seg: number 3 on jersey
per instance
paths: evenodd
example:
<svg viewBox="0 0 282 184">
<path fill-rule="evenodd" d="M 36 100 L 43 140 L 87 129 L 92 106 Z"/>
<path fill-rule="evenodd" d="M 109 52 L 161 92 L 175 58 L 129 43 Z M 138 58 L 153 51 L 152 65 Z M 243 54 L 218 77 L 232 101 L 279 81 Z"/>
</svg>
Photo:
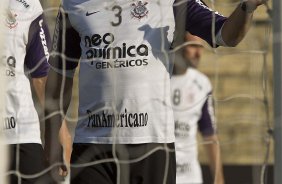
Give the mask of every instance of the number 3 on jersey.
<svg viewBox="0 0 282 184">
<path fill-rule="evenodd" d="M 122 21 L 122 15 L 121 17 L 122 12 L 122 8 L 119 6 L 117 5 L 112 7 L 112 11 L 116 12 L 115 13 L 115 20 L 111 22 L 112 26 L 116 27 L 120 25 Z"/>
<path fill-rule="evenodd" d="M 181 93 L 180 89 L 175 89 L 173 93 L 173 104 L 175 105 L 179 105 L 181 101 Z"/>
</svg>

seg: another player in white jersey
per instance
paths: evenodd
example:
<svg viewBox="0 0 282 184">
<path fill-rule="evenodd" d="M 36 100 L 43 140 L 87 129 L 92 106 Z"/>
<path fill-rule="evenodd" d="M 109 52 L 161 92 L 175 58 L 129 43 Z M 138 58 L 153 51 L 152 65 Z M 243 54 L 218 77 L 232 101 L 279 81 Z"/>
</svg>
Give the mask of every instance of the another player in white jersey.
<svg viewBox="0 0 282 184">
<path fill-rule="evenodd" d="M 74 71 L 80 61 L 79 84 L 79 106 L 78 110 L 79 118 L 76 129 L 71 162 L 80 166 L 72 168 L 72 183 L 93 183 L 93 178 L 98 184 L 118 183 L 127 184 L 142 183 L 146 184 L 175 183 L 174 123 L 170 99 L 170 72 L 172 64 L 172 55 L 171 48 L 174 36 L 175 26 L 179 28 L 179 24 L 174 22 L 183 19 L 185 23 L 182 31 L 189 31 L 200 36 L 213 45 L 212 33 L 213 21 L 213 11 L 199 0 L 177 1 L 179 6 L 183 6 L 187 13 L 183 13 L 181 17 L 173 18 L 178 15 L 177 9 L 173 11 L 174 0 L 121 0 L 117 1 L 107 0 L 63 0 L 57 20 L 53 43 L 53 50 L 55 55 L 51 56 L 50 61 L 52 68 L 49 73 L 46 90 L 47 94 L 46 116 L 53 114 L 46 122 L 47 138 L 46 150 L 53 150 L 53 154 L 47 153 L 51 164 L 58 161 L 60 155 L 59 146 L 57 138 L 60 125 L 70 102 Z M 264 1 L 261 0 L 249 0 L 240 5 L 228 19 L 215 12 L 215 30 L 217 45 L 236 45 L 244 36 L 250 24 L 254 10 Z M 233 29 L 236 24 L 237 29 Z"/>
<path fill-rule="evenodd" d="M 32 95 L 33 91 L 41 106 L 41 112 L 44 105 L 44 97 L 46 78 L 49 68 L 48 60 L 49 56 L 48 46 L 50 49 L 50 38 L 48 30 L 43 14 L 43 10 L 39 0 L 9 0 L 7 9 L 5 15 L 4 45 L 4 50 L 1 54 L 2 62 L 5 68 L 5 73 L 1 75 L 6 77 L 7 85 L 2 87 L 6 88 L 5 101 L 5 110 L 1 128 L 5 137 L 5 141 L 9 146 L 10 151 L 9 155 L 9 172 L 19 172 L 19 176 L 14 173 L 9 174 L 10 183 L 49 183 L 50 176 L 47 178 L 45 174 L 31 178 L 25 178 L 21 175 L 28 175 L 37 174 L 46 168 L 46 163 L 40 137 L 40 126 L 38 114 L 35 108 L 35 104 Z"/>
<path fill-rule="evenodd" d="M 209 143 L 205 145 L 210 163 L 210 167 L 216 184 L 224 184 L 221 162 L 220 159 L 220 151 L 218 143 L 218 139 L 216 133 L 216 126 L 212 96 L 212 86 L 207 76 L 197 70 L 198 65 L 203 51 L 203 44 L 200 38 L 187 33 L 186 38 L 186 42 L 187 46 L 183 49 L 183 60 L 179 61 L 175 61 L 175 63 L 171 80 L 171 96 L 174 113 L 175 123 L 175 133 L 176 139 L 175 143 L 176 153 L 176 165 L 177 171 L 176 178 L 177 184 L 199 184 L 203 183 L 202 175 L 200 165 L 198 159 L 198 153 L 197 132 L 199 130 L 205 141 Z"/>
</svg>

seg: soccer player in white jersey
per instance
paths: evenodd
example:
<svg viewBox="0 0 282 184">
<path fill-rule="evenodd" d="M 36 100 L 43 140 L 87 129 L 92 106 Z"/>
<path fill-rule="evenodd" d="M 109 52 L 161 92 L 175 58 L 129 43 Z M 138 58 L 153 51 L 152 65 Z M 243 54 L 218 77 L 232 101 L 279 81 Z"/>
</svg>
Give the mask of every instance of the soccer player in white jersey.
<svg viewBox="0 0 282 184">
<path fill-rule="evenodd" d="M 179 61 L 175 61 L 172 78 L 171 79 L 171 96 L 174 113 L 175 123 L 175 133 L 176 139 L 175 143 L 176 155 L 176 166 L 177 170 L 176 179 L 176 184 L 199 184 L 203 183 L 202 175 L 200 165 L 198 160 L 197 139 L 197 135 L 198 129 L 207 144 L 205 145 L 210 164 L 210 168 L 216 184 L 223 184 L 224 182 L 220 157 L 220 151 L 218 143 L 218 139 L 216 133 L 216 128 L 213 105 L 212 94 L 212 86 L 207 76 L 197 70 L 198 65 L 203 51 L 203 45 L 202 40 L 198 37 L 187 33 L 186 38 L 186 42 L 187 46 L 183 49 L 183 60 Z"/>
<path fill-rule="evenodd" d="M 167 183 L 171 184 L 175 183 L 176 168 L 175 163 L 174 142 L 174 122 L 170 99 L 170 73 L 172 64 L 171 47 L 176 26 L 178 35 L 184 29 L 203 38 L 212 46 L 214 39 L 217 45 L 225 45 L 234 46 L 240 42 L 249 28 L 254 10 L 265 1 L 261 0 L 248 0 L 240 4 L 228 19 L 216 13 L 213 20 L 213 12 L 199 0 L 175 1 L 178 5 L 183 7 L 188 13 L 179 14 L 177 9 L 173 11 L 174 0 L 121 0 L 117 1 L 109 0 L 63 0 L 58 17 L 54 35 L 53 46 L 54 55 L 49 58 L 53 69 L 49 72 L 46 89 L 46 116 L 53 115 L 46 121 L 46 140 L 51 142 L 46 144 L 46 150 L 53 150 L 52 154 L 48 152 L 50 164 L 57 162 L 60 155 L 58 140 L 58 130 L 65 113 L 69 105 L 73 80 L 72 76 L 79 62 L 80 66 L 79 79 L 79 106 L 78 110 L 79 118 L 76 129 L 71 160 L 72 164 L 79 164 L 71 170 L 72 183 L 96 183 L 103 184 L 114 183 L 131 184 L 137 183 L 152 184 Z M 181 19 L 185 21 L 184 28 L 180 30 L 180 24 L 176 23 Z M 212 36 L 213 31 L 217 35 L 215 40 Z M 215 30 L 211 28 L 215 19 Z M 125 162 L 129 160 L 133 162 Z"/>
<path fill-rule="evenodd" d="M 35 104 L 32 96 L 32 92 L 38 100 L 42 111 L 44 104 L 44 98 L 46 78 L 49 68 L 48 60 L 49 56 L 50 40 L 49 31 L 44 18 L 42 8 L 39 0 L 8 0 L 8 8 L 5 13 L 4 32 L 3 52 L 1 53 L 2 63 L 5 68 L 5 73 L 0 75 L 6 78 L 6 85 L 2 87 L 6 88 L 5 101 L 5 109 L 1 128 L 10 151 L 9 156 L 9 166 L 8 170 L 11 172 L 19 172 L 20 175 L 12 174 L 9 175 L 10 183 L 20 183 L 24 184 L 33 183 L 49 183 L 50 178 L 45 174 L 32 178 L 23 178 L 21 174 L 27 175 L 37 174 L 47 168 L 46 161 L 41 143 L 40 134 L 40 127 L 38 114 L 35 108 Z"/>
</svg>

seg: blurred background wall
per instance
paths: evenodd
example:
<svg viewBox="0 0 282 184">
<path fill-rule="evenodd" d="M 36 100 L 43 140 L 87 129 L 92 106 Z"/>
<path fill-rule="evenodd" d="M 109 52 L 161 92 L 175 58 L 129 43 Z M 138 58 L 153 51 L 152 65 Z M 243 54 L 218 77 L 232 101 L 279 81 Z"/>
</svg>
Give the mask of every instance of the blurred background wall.
<svg viewBox="0 0 282 184">
<path fill-rule="evenodd" d="M 249 172 L 252 178 L 251 180 L 241 180 L 236 183 L 260 183 L 263 166 L 266 166 L 267 162 L 273 165 L 273 141 L 268 133 L 269 127 L 273 126 L 273 119 L 272 114 L 273 110 L 272 81 L 272 38 L 271 19 L 266 10 L 266 6 L 262 6 L 255 13 L 253 25 L 245 39 L 235 48 L 219 48 L 216 52 L 208 51 L 206 52 L 200 66 L 200 70 L 209 76 L 213 84 L 216 108 L 216 114 L 218 125 L 218 131 L 221 147 L 223 163 L 226 166 L 237 165 L 238 169 L 231 169 L 227 167 L 224 171 L 234 173 L 234 177 L 238 171 L 237 178 L 244 178 L 243 173 Z M 228 16 L 234 9 L 238 1 L 230 0 L 216 0 L 214 8 L 224 15 Z M 203 146 L 200 146 L 200 159 L 203 163 L 207 163 L 207 158 L 204 153 Z M 269 174 L 267 183 L 272 183 L 272 167 L 268 167 Z M 213 5 L 208 1 L 204 1 L 211 6 Z M 248 169 L 238 166 L 248 166 Z M 271 8 L 271 1 L 269 5 Z"/>
</svg>

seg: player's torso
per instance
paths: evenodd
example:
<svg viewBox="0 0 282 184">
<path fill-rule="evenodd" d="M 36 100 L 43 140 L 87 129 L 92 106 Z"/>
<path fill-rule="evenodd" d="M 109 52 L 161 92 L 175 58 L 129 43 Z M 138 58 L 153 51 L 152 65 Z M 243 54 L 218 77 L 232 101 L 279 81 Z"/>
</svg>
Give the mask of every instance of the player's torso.
<svg viewBox="0 0 282 184">
<path fill-rule="evenodd" d="M 28 42 L 28 33 L 30 24 L 33 19 L 28 11 L 29 5 L 21 3 L 18 1 L 13 1 L 11 0 L 8 8 L 5 13 L 4 26 L 5 35 L 4 39 L 5 43 L 4 52 L 4 56 L 2 56 L 6 61 L 6 75 L 9 80 L 8 84 L 12 84 L 18 77 L 22 77 L 24 73 L 24 60 L 26 52 L 26 46 Z"/>
<path fill-rule="evenodd" d="M 176 138 L 185 139 L 185 143 L 189 145 L 189 141 L 194 142 L 198 129 L 198 122 L 201 117 L 202 113 L 202 108 L 204 104 L 207 99 L 207 96 L 210 92 L 210 86 L 205 76 L 199 72 L 194 69 L 188 69 L 185 74 L 181 75 L 182 76 L 173 75 L 171 81 L 171 96 L 173 111 L 174 111 L 175 125 L 176 131 L 175 129 Z"/>
<path fill-rule="evenodd" d="M 96 95 L 98 99 L 104 98 L 112 98 L 112 92 L 106 86 L 115 88 L 119 94 L 116 96 L 123 98 L 130 97 L 131 93 L 139 91 L 143 96 L 147 96 L 142 89 L 134 90 L 135 87 L 142 86 L 147 87 L 148 81 L 152 81 L 156 86 L 161 87 L 168 78 L 168 72 L 171 61 L 167 56 L 173 39 L 174 27 L 174 20 L 172 6 L 172 0 L 163 2 L 161 1 L 144 1 L 120 0 L 116 1 L 108 0 L 97 0 L 93 1 L 81 1 L 77 4 L 66 1 L 64 8 L 68 12 L 70 21 L 72 25 L 78 32 L 81 38 L 82 58 L 81 62 L 80 85 L 89 87 L 98 87 L 103 90 L 101 95 Z M 84 94 L 85 98 L 88 95 Z"/>
<path fill-rule="evenodd" d="M 210 87 L 208 83 L 206 78 L 199 72 L 194 69 L 188 69 L 184 75 L 178 76 L 172 76 L 171 83 L 171 96 L 174 115 L 175 123 L 175 132 L 176 140 L 175 144 L 176 148 L 177 172 L 177 183 L 186 182 L 201 182 L 201 173 L 200 166 L 198 161 L 197 140 L 198 122 L 201 117 L 202 113 L 202 108 L 207 98 L 207 96 L 210 91 Z"/>
<path fill-rule="evenodd" d="M 69 19 L 72 25 L 80 35 L 81 39 L 82 57 L 80 64 L 79 84 L 80 86 L 80 105 L 79 112 L 80 116 L 87 116 L 78 124 L 78 129 L 81 128 L 85 132 L 93 133 L 93 128 L 108 127 L 108 122 L 113 120 L 107 120 L 101 126 L 96 118 L 101 119 L 105 116 L 119 116 L 120 123 L 117 126 L 125 128 L 118 128 L 118 137 L 140 137 L 136 142 L 152 141 L 151 136 L 159 137 L 159 134 L 154 131 L 164 131 L 162 126 L 167 126 L 167 122 L 172 122 L 172 112 L 169 106 L 170 102 L 169 89 L 169 72 L 172 60 L 171 59 L 170 48 L 173 38 L 174 29 L 173 0 L 165 1 L 144 1 L 120 0 L 116 1 L 108 0 L 98 0 L 96 1 L 81 1 L 77 3 L 70 1 L 65 1 L 63 7 L 68 13 Z M 124 142 L 132 143 L 127 138 L 117 142 Z M 155 126 L 162 123 L 160 130 L 156 130 Z M 129 123 L 129 118 L 132 122 L 136 120 L 135 125 Z M 162 139 L 166 139 L 164 134 L 162 132 Z M 140 117 L 138 122 L 134 117 Z M 120 117 L 133 116 L 126 118 Z M 145 117 L 146 121 L 142 121 Z"/>
<path fill-rule="evenodd" d="M 5 67 L 3 76 L 5 76 L 6 83 L 4 86 L 6 90 L 5 103 L 5 107 L 6 109 L 3 122 L 3 126 L 4 134 L 7 138 L 7 142 L 13 144 L 18 143 L 35 142 L 40 143 L 39 126 L 38 117 L 34 107 L 29 81 L 26 74 L 24 59 L 26 54 L 26 46 L 28 42 L 28 35 L 30 24 L 42 11 L 41 7 L 35 8 L 34 1 L 24 1 L 10 0 L 9 6 L 6 12 L 4 20 L 4 36 L 4 51 L 1 56 Z"/>
</svg>

